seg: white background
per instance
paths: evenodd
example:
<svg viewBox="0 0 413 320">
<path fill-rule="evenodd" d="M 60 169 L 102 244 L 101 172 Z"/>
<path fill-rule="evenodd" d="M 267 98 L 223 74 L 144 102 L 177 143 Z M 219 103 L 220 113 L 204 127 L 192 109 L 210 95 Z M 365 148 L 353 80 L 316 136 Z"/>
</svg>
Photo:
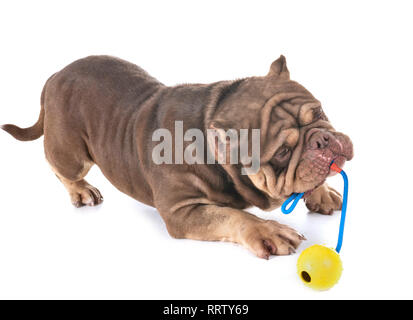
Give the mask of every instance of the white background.
<svg viewBox="0 0 413 320">
<path fill-rule="evenodd" d="M 299 81 L 319 99 L 334 126 L 351 136 L 355 149 L 355 159 L 345 166 L 350 182 L 350 196 L 342 256 L 344 272 L 338 285 L 326 292 L 315 292 L 303 286 L 295 273 L 296 258 L 301 250 L 316 242 L 335 246 L 340 212 L 331 217 L 308 213 L 302 202 L 290 216 L 282 216 L 280 209 L 268 214 L 253 208 L 252 213 L 291 225 L 308 237 L 297 254 L 287 257 L 274 257 L 267 261 L 258 259 L 242 247 L 233 244 L 171 239 L 156 209 L 143 205 L 119 192 L 103 177 L 98 168 L 93 168 L 87 179 L 101 191 L 106 201 L 100 207 L 76 209 L 71 205 L 68 195 L 44 160 L 42 140 L 24 143 L 16 141 L 3 132 L 0 136 L 0 298 L 167 298 L 264 299 L 413 298 L 412 256 L 411 252 L 413 215 L 412 204 L 412 86 L 413 62 L 411 1 L 301 1 L 244 2 L 240 1 L 149 1 L 145 3 L 120 1 L 7 1 L 0 5 L 1 48 L 0 53 L 0 122 L 29 126 L 37 121 L 41 88 L 49 76 L 74 60 L 92 54 L 111 54 L 136 63 L 167 85 L 196 82 L 207 82 L 266 74 L 271 63 L 282 53 L 286 56 L 292 79 Z M 330 180 L 338 190 L 343 190 L 340 176 Z"/>
</svg>

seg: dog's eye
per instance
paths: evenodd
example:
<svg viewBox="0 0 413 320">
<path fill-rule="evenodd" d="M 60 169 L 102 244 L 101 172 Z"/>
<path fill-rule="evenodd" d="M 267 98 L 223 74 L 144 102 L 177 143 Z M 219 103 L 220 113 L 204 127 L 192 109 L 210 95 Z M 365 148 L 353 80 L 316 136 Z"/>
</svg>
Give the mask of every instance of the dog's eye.
<svg viewBox="0 0 413 320">
<path fill-rule="evenodd" d="M 313 109 L 313 121 L 319 120 L 319 119 L 323 120 L 327 120 L 327 119 L 321 107 L 318 107 Z"/>
<path fill-rule="evenodd" d="M 319 107 L 314 109 L 313 110 L 313 119 L 320 119 L 322 114 L 322 112 L 321 107 Z"/>
<path fill-rule="evenodd" d="M 274 156 L 275 159 L 279 162 L 283 162 L 289 159 L 289 158 L 291 154 L 291 150 L 290 148 L 286 146 L 282 146 L 282 147 L 278 149 Z"/>
</svg>

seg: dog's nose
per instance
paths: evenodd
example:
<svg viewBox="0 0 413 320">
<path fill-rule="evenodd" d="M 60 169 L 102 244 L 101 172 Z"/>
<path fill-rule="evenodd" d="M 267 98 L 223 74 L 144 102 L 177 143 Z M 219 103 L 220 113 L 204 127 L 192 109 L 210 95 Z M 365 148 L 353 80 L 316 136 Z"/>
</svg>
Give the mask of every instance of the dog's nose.
<svg viewBox="0 0 413 320">
<path fill-rule="evenodd" d="M 311 149 L 323 149 L 327 147 L 328 146 L 331 139 L 331 134 L 321 131 L 317 131 L 319 132 L 314 133 L 310 138 L 309 144 Z"/>
</svg>

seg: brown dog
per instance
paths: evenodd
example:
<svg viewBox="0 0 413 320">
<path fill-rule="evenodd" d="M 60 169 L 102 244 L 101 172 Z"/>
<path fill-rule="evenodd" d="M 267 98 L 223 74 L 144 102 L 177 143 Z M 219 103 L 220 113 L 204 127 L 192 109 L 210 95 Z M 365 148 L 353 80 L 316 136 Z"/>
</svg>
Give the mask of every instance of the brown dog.
<svg viewBox="0 0 413 320">
<path fill-rule="evenodd" d="M 110 56 L 92 56 L 74 62 L 48 79 L 41 94 L 41 110 L 38 122 L 26 130 L 13 125 L 3 125 L 3 129 L 19 140 L 28 141 L 44 136 L 45 155 L 55 173 L 67 189 L 75 207 L 100 204 L 103 199 L 99 191 L 84 180 L 92 165 L 97 164 L 106 177 L 121 191 L 146 204 L 157 208 L 164 220 L 171 236 L 178 238 L 231 241 L 241 244 L 260 257 L 267 258 L 272 254 L 280 255 L 291 254 L 305 237 L 285 225 L 261 219 L 242 210 L 253 205 L 265 210 L 271 210 L 279 206 L 292 192 L 306 192 L 305 201 L 310 210 L 326 214 L 341 208 L 341 195 L 326 184 L 325 180 L 330 173 L 329 164 L 334 159 L 340 166 L 353 157 L 352 143 L 348 137 L 335 131 L 322 111 L 320 103 L 303 87 L 290 79 L 283 55 L 272 64 L 269 73 L 263 77 L 252 77 L 234 81 L 166 87 L 136 65 Z M 260 169 L 256 174 L 241 175 L 241 164 L 155 164 L 151 155 L 156 144 L 151 137 L 156 129 L 164 128 L 174 132 L 174 121 L 182 121 L 184 129 L 197 128 L 204 132 L 208 129 L 260 129 Z"/>
</svg>

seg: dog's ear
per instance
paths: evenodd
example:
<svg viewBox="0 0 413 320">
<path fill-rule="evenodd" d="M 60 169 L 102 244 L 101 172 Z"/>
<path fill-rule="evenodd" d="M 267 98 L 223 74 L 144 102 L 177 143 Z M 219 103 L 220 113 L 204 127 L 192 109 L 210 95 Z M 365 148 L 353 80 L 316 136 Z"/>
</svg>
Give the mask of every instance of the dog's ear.
<svg viewBox="0 0 413 320">
<path fill-rule="evenodd" d="M 280 57 L 271 64 L 270 70 L 268 74 L 268 76 L 275 76 L 279 78 L 279 79 L 288 80 L 290 79 L 290 74 L 288 68 L 287 69 L 286 59 L 282 54 Z"/>
</svg>

